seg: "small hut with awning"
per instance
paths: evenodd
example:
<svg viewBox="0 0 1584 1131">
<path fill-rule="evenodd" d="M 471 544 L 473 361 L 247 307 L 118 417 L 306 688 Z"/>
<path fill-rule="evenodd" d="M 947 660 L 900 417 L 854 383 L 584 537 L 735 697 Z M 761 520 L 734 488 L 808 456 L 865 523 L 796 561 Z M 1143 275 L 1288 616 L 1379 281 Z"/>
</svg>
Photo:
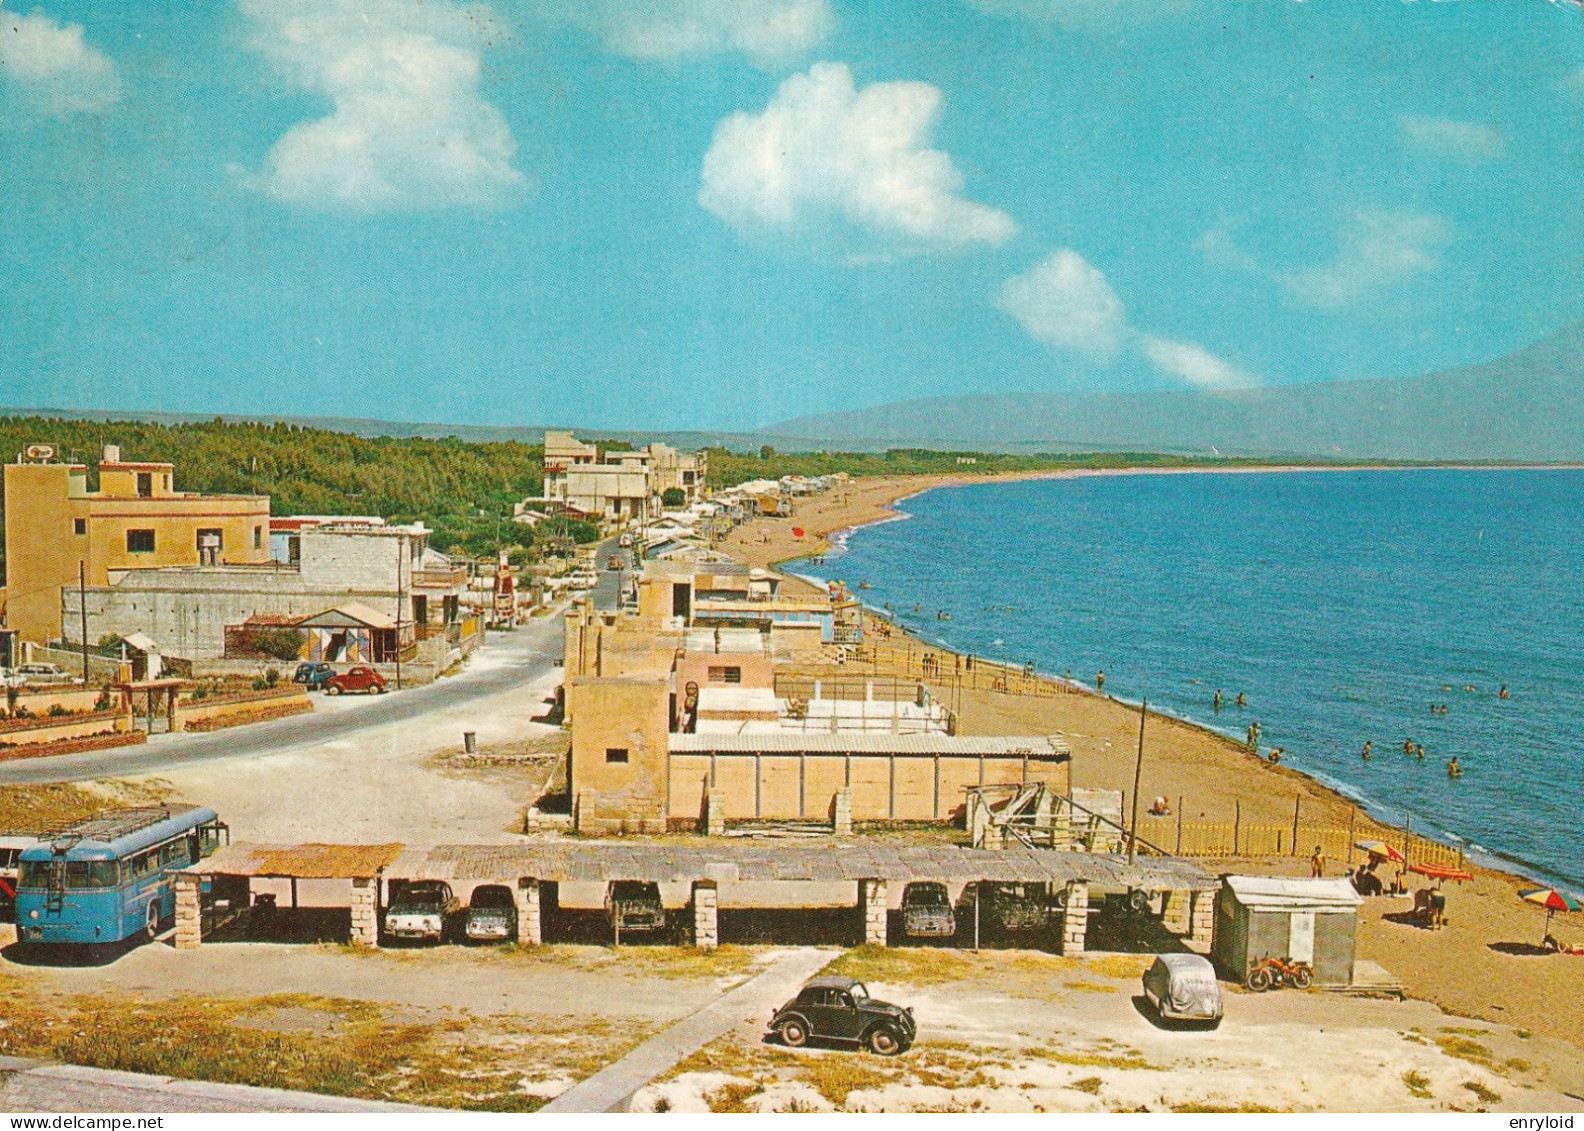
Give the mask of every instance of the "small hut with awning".
<svg viewBox="0 0 1584 1131">
<path fill-rule="evenodd" d="M 396 660 L 399 628 L 403 644 L 411 642 L 415 635 L 411 622 L 399 626 L 392 616 L 353 601 L 298 621 L 295 626 L 307 635 L 300 659 L 350 663 L 384 663 Z"/>
<path fill-rule="evenodd" d="M 1361 899 L 1347 880 L 1225 875 L 1219 892 L 1212 955 L 1225 976 L 1241 981 L 1251 967 L 1266 956 L 1310 963 L 1316 986 L 1347 986 L 1353 984 L 1357 914 Z"/>
</svg>

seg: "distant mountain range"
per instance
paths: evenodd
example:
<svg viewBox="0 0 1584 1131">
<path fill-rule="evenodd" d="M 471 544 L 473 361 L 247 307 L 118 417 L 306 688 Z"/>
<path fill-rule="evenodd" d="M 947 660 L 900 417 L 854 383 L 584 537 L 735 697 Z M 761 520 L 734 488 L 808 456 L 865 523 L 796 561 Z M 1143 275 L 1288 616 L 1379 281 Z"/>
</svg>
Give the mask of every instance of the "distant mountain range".
<svg viewBox="0 0 1584 1131">
<path fill-rule="evenodd" d="M 1168 392 L 1057 394 L 986 394 L 909 400 L 877 407 L 787 420 L 768 429 L 785 448 L 878 449 L 904 447 L 1031 452 L 1109 450 L 1358 459 L 1483 460 L 1555 462 L 1584 461 L 1584 323 L 1575 324 L 1497 361 L 1404 379 L 1367 379 L 1275 386 L 1226 393 Z"/>
<path fill-rule="evenodd" d="M 1039 393 L 983 394 L 908 400 L 870 408 L 793 419 L 751 432 L 671 432 L 578 428 L 581 437 L 667 443 L 684 450 L 717 445 L 746 453 L 767 444 L 784 451 L 836 450 L 875 451 L 898 447 L 1032 453 L 1126 451 L 1304 458 L 1584 462 L 1584 326 L 1582 321 L 1496 361 L 1404 379 L 1367 379 L 1274 386 L 1233 392 Z M 453 436 L 466 441 L 542 441 L 544 427 L 461 425 L 335 417 L 226 415 L 225 421 L 278 421 L 365 436 Z M 0 414 L 101 420 L 132 419 L 168 423 L 210 420 L 214 414 L 0 407 Z"/>
</svg>

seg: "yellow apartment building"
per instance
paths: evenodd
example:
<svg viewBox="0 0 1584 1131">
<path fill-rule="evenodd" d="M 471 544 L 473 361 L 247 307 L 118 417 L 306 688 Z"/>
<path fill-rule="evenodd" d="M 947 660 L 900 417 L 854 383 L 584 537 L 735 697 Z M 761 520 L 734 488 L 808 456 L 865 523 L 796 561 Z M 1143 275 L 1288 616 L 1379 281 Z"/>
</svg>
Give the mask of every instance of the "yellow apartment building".
<svg viewBox="0 0 1584 1131">
<path fill-rule="evenodd" d="M 51 448 L 35 445 L 4 469 L 5 547 L 7 575 L 5 621 L 22 639 L 42 644 L 61 636 L 62 588 L 79 584 L 79 568 L 87 585 L 106 586 L 118 571 L 175 566 L 267 563 L 269 559 L 269 496 L 202 495 L 176 491 L 172 463 L 123 461 L 119 448 L 108 444 L 98 465 L 98 490 L 89 490 L 87 465 L 57 461 Z"/>
</svg>

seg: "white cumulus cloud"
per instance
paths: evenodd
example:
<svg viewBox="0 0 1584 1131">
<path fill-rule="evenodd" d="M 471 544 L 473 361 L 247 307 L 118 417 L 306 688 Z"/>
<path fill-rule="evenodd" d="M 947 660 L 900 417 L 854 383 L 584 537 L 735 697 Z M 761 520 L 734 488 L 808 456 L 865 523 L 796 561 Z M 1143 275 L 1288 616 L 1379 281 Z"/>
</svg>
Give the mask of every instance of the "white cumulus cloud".
<svg viewBox="0 0 1584 1131">
<path fill-rule="evenodd" d="M 329 116 L 293 126 L 272 146 L 260 170 L 244 175 L 245 183 L 280 200 L 305 205 L 366 211 L 500 205 L 511 200 L 526 187 L 526 178 L 510 164 L 517 145 L 501 112 L 479 93 L 481 51 L 499 29 L 489 8 L 440 0 L 241 0 L 241 10 L 253 22 L 248 44 L 269 59 L 290 84 L 328 96 L 334 106 Z"/>
<path fill-rule="evenodd" d="M 1155 369 L 1163 374 L 1181 379 L 1196 388 L 1213 391 L 1252 387 L 1260 383 L 1253 375 L 1215 356 L 1195 342 L 1171 340 L 1140 334 L 1138 345 L 1145 358 Z"/>
<path fill-rule="evenodd" d="M 1021 274 L 1005 281 L 996 296 L 996 304 L 1010 315 L 1036 340 L 1058 349 L 1075 351 L 1102 363 L 1115 360 L 1127 329 L 1126 309 L 1102 273 L 1073 249 L 1058 249 Z"/>
<path fill-rule="evenodd" d="M 1157 372 L 1197 388 L 1214 391 L 1258 386 L 1258 377 L 1214 355 L 1196 342 L 1167 339 L 1139 332 L 1131 326 L 1124 305 L 1102 272 L 1075 250 L 1064 248 L 1054 251 L 1022 273 L 1005 281 L 995 296 L 995 304 L 1012 316 L 1033 338 L 1057 350 L 1080 354 L 1099 364 L 1112 364 L 1126 349 L 1143 357 Z"/>
<path fill-rule="evenodd" d="M 742 53 L 763 67 L 800 58 L 830 35 L 838 22 L 830 0 L 643 0 L 553 0 L 533 6 L 537 14 L 562 18 L 596 33 L 609 51 L 644 60 L 674 60 L 734 52 Z"/>
<path fill-rule="evenodd" d="M 120 81 L 116 66 L 108 56 L 86 42 L 81 24 L 64 24 L 37 10 L 23 16 L 0 8 L 0 72 L 18 92 L 23 102 L 35 111 L 57 117 L 104 111 L 120 97 Z"/>
<path fill-rule="evenodd" d="M 881 82 L 856 90 L 850 70 L 841 63 L 821 63 L 784 81 L 762 114 L 735 113 L 719 122 L 703 162 L 699 203 L 745 235 L 768 231 L 789 234 L 823 229 L 843 229 L 850 242 L 876 241 L 889 252 L 912 252 L 977 243 L 1000 244 L 1017 229 L 1006 212 L 961 197 L 962 177 L 948 154 L 928 147 L 930 131 L 943 100 L 939 89 L 924 82 Z"/>
<path fill-rule="evenodd" d="M 1414 212 L 1362 209 L 1352 214 L 1339 233 L 1336 257 L 1331 262 L 1277 276 L 1299 300 L 1322 308 L 1338 308 L 1363 300 L 1409 278 L 1436 270 L 1440 264 L 1440 251 L 1450 238 L 1449 225 L 1439 216 Z"/>
<path fill-rule="evenodd" d="M 1405 140 L 1413 147 L 1430 155 L 1452 158 L 1470 162 L 1477 162 L 1500 156 L 1506 147 L 1501 133 L 1493 127 L 1480 123 L 1405 114 L 1399 121 Z"/>
</svg>

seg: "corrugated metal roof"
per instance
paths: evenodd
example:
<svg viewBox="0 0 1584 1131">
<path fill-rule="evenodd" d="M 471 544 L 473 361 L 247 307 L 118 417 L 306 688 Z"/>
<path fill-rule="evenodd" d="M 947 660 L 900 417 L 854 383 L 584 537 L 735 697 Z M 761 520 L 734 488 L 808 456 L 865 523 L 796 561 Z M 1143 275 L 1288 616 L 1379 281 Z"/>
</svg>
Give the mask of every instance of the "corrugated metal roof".
<svg viewBox="0 0 1584 1131">
<path fill-rule="evenodd" d="M 824 733 L 799 731 L 785 734 L 670 734 L 669 749 L 672 754 L 713 753 L 906 754 L 956 756 L 1026 756 L 1046 759 L 1072 756 L 1070 748 L 1062 736 L 951 736 L 935 733 L 903 735 L 869 732 Z"/>
<path fill-rule="evenodd" d="M 710 877 L 723 882 L 839 882 L 873 878 L 902 882 L 916 879 L 1023 883 L 1083 881 L 1116 888 L 1213 890 L 1218 880 L 1185 860 L 1149 856 L 1130 864 L 1124 858 L 1083 853 L 1018 849 L 999 851 L 972 850 L 948 845 L 890 845 L 846 839 L 814 843 L 758 845 L 701 840 L 697 843 L 565 841 L 547 841 L 502 845 L 442 845 L 430 850 L 407 849 L 385 869 L 394 878 L 511 882 L 520 876 L 562 882 L 605 882 L 625 879 L 658 882 L 689 882 Z"/>
</svg>

